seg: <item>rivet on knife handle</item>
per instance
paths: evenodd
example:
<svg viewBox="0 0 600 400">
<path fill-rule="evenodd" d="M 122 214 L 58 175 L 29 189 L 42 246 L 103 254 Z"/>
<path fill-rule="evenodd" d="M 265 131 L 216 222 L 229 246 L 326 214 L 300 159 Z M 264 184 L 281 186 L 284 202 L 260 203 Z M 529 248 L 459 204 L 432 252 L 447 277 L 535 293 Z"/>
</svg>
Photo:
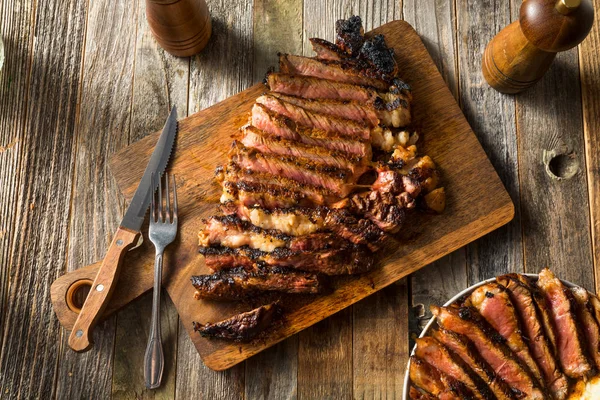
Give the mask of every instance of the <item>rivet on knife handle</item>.
<svg viewBox="0 0 600 400">
<path fill-rule="evenodd" d="M 120 226 L 116 233 L 94 281 L 84 304 L 71 332 L 68 343 L 73 350 L 80 352 L 88 350 L 91 345 L 91 338 L 93 329 L 109 302 L 110 296 L 116 285 L 120 269 L 120 265 L 123 258 L 128 249 L 136 243 L 139 233 Z"/>
</svg>

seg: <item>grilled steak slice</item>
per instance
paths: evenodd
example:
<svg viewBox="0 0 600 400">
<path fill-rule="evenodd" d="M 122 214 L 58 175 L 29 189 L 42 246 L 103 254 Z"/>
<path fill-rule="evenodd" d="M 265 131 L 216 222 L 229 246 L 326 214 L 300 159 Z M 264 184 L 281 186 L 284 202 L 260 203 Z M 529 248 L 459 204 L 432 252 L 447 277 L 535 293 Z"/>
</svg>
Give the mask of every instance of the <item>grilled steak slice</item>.
<svg viewBox="0 0 600 400">
<path fill-rule="evenodd" d="M 506 338 L 506 343 L 509 347 L 529 370 L 538 381 L 543 388 L 545 386 L 544 381 L 538 366 L 531 354 L 523 336 L 517 313 L 504 286 L 497 283 L 489 283 L 476 289 L 467 300 L 466 305 L 473 306 L 502 337 Z"/>
<path fill-rule="evenodd" d="M 272 291 L 289 293 L 316 294 L 322 291 L 322 283 L 317 275 L 278 267 L 271 268 L 265 267 L 257 267 L 251 270 L 241 267 L 220 271 L 211 275 L 191 276 L 192 285 L 196 288 L 195 299 L 237 300 L 256 295 L 263 291 Z"/>
<path fill-rule="evenodd" d="M 352 100 L 362 102 L 373 106 L 382 120 L 380 113 L 386 111 L 390 112 L 400 108 L 407 108 L 409 105 L 409 97 L 401 93 L 394 93 L 388 92 L 382 93 L 367 87 L 300 75 L 292 75 L 280 73 L 270 73 L 266 78 L 266 82 L 269 88 L 275 92 L 311 99 L 323 99 Z"/>
<path fill-rule="evenodd" d="M 332 233 L 316 233 L 309 235 L 293 237 L 276 230 L 266 230 L 255 226 L 248 222 L 244 221 L 233 215 L 213 216 L 205 221 L 205 227 L 199 234 L 199 245 L 203 247 L 220 246 L 235 248 L 246 246 L 263 251 L 269 252 L 281 247 L 299 251 L 309 251 L 336 248 L 342 248 L 348 245 L 347 241 Z"/>
<path fill-rule="evenodd" d="M 474 398 L 471 392 L 467 389 L 463 383 L 458 381 L 447 375 L 423 360 L 415 356 L 411 356 L 409 374 L 411 381 L 415 386 L 439 399 L 470 399 Z"/>
<path fill-rule="evenodd" d="M 462 360 L 452 353 L 442 344 L 432 337 L 424 337 L 416 339 L 416 346 L 415 355 L 419 358 L 425 361 L 440 371 L 461 382 L 472 392 L 477 399 L 496 399 L 490 390 L 486 383 L 467 366 Z"/>
<path fill-rule="evenodd" d="M 565 374 L 572 378 L 581 378 L 589 374 L 592 369 L 592 365 L 586 354 L 585 340 L 579 328 L 575 312 L 575 302 L 571 293 L 553 273 L 549 269 L 545 269 L 540 272 L 537 284 L 543 293 L 548 304 L 553 323 L 555 328 L 557 343 L 558 358 Z"/>
<path fill-rule="evenodd" d="M 323 39 L 317 38 L 309 38 L 314 52 L 315 52 L 318 59 L 326 60 L 339 61 L 345 59 L 349 57 L 349 55 L 343 51 L 335 44 Z"/>
<path fill-rule="evenodd" d="M 231 162 L 227 167 L 222 180 L 223 192 L 220 203 L 234 202 L 251 207 L 259 206 L 267 209 L 286 208 L 300 206 L 307 207 L 307 206 L 332 204 L 339 201 L 339 197 L 324 189 L 302 184 L 287 178 L 245 170 Z"/>
<path fill-rule="evenodd" d="M 600 369 L 600 330 L 594 315 L 594 312 L 588 291 L 580 287 L 576 287 L 571 289 L 576 305 L 576 314 L 583 333 L 586 340 L 588 353 L 590 357 L 594 362 L 597 369 Z"/>
<path fill-rule="evenodd" d="M 297 181 L 301 184 L 324 188 L 330 191 L 340 197 L 346 197 L 354 188 L 353 174 L 349 171 L 316 164 L 308 160 L 299 158 L 277 156 L 259 153 L 255 150 L 249 149 L 239 143 L 234 142 L 230 152 L 230 160 L 236 164 L 241 168 L 250 171 L 277 176 L 282 176 L 289 179 Z"/>
<path fill-rule="evenodd" d="M 371 107 L 355 101 L 347 100 L 343 101 L 327 99 L 306 99 L 299 97 L 286 95 L 279 93 L 272 93 L 272 96 L 276 97 L 281 100 L 294 105 L 301 107 L 306 110 L 366 123 L 371 127 L 377 127 L 380 121 L 375 110 Z M 406 121 L 403 125 L 407 125 Z"/>
<path fill-rule="evenodd" d="M 274 96 L 266 94 L 257 98 L 256 102 L 265 106 L 272 111 L 290 118 L 298 124 L 310 128 L 330 132 L 335 132 L 352 139 L 359 140 L 369 140 L 371 136 L 369 127 L 364 123 L 309 111 L 290 103 L 285 102 Z"/>
<path fill-rule="evenodd" d="M 271 324 L 280 312 L 280 306 L 276 303 L 272 303 L 257 308 L 253 310 L 236 315 L 228 319 L 219 322 L 202 324 L 197 322 L 193 322 L 194 331 L 199 332 L 202 336 L 214 338 L 218 338 L 240 342 L 248 341 L 254 338 Z"/>
<path fill-rule="evenodd" d="M 433 337 L 448 348 L 462 360 L 477 375 L 487 384 L 492 392 L 498 400 L 513 400 L 515 396 L 507 385 L 502 379 L 497 377 L 494 371 L 481 357 L 471 342 L 464 336 L 442 328 L 433 332 Z"/>
<path fill-rule="evenodd" d="M 383 247 L 389 239 L 388 235 L 370 220 L 363 218 L 359 218 L 351 214 L 348 210 L 341 209 L 336 212 L 332 212 L 328 213 L 325 222 L 328 229 L 347 240 L 358 245 L 366 245 L 372 251 L 376 251 Z"/>
<path fill-rule="evenodd" d="M 548 342 L 556 359 L 558 359 L 558 352 L 557 341 L 553 319 L 550 313 L 549 307 L 544 294 L 537 285 L 535 281 L 524 275 L 519 274 L 515 274 L 518 280 L 532 292 L 533 299 L 538 311 L 541 322 L 544 328 L 544 332 L 548 340 Z"/>
<path fill-rule="evenodd" d="M 361 19 L 359 16 L 352 16 L 346 20 L 341 19 L 336 22 L 336 45 L 343 51 L 352 56 L 356 56 L 362 47 L 364 42 L 364 31 Z"/>
<path fill-rule="evenodd" d="M 386 91 L 390 89 L 390 84 L 384 80 L 367 76 L 361 69 L 358 63 L 354 61 L 328 61 L 305 57 L 286 54 L 279 54 L 279 62 L 280 72 L 295 75 L 300 75 L 311 76 L 340 82 L 372 87 L 381 90 Z"/>
<path fill-rule="evenodd" d="M 311 146 L 317 146 L 332 150 L 370 159 L 372 155 L 371 145 L 369 142 L 350 139 L 335 132 L 330 132 L 304 127 L 298 124 L 289 118 L 273 112 L 265 106 L 261 104 L 254 104 L 252 111 L 251 124 L 265 132 L 283 139 L 299 142 Z"/>
<path fill-rule="evenodd" d="M 528 341 L 531 354 L 536 361 L 544 377 L 545 382 L 554 399 L 561 400 L 566 399 L 568 388 L 568 382 L 557 363 L 551 346 L 545 333 L 537 305 L 534 299 L 534 295 L 528 286 L 522 283 L 516 274 L 509 274 L 495 278 L 497 282 L 507 288 L 514 306 L 522 322 L 523 332 Z"/>
<path fill-rule="evenodd" d="M 363 164 L 361 157 L 350 155 L 340 152 L 296 142 L 271 136 L 267 133 L 253 126 L 247 126 L 243 128 L 244 136 L 241 140 L 242 144 L 248 148 L 253 148 L 264 154 L 274 154 L 289 157 L 294 157 L 306 159 L 317 164 L 321 164 L 333 167 L 339 169 L 346 169 L 352 172 L 356 180 L 369 168 Z"/>
<path fill-rule="evenodd" d="M 228 248 L 220 246 L 214 247 L 200 247 L 199 252 L 205 256 L 206 265 L 214 271 L 240 266 L 249 269 L 253 269 L 256 263 L 270 266 L 292 268 L 298 270 L 333 275 L 359 274 L 366 272 L 372 268 L 374 262 L 373 257 L 368 250 L 361 246 L 350 245 L 343 248 L 335 249 L 326 249 L 308 252 L 296 251 L 285 248 L 278 248 L 271 252 L 265 252 L 247 247 L 233 248 Z"/>
<path fill-rule="evenodd" d="M 540 389 L 536 380 L 527 369 L 522 366 L 510 349 L 506 346 L 504 338 L 486 323 L 484 319 L 474 309 L 467 307 L 442 307 L 432 306 L 431 309 L 441 327 L 466 336 L 473 344 L 484 359 L 511 388 L 518 398 L 525 397 L 529 399 L 544 399 L 545 395 Z"/>
</svg>

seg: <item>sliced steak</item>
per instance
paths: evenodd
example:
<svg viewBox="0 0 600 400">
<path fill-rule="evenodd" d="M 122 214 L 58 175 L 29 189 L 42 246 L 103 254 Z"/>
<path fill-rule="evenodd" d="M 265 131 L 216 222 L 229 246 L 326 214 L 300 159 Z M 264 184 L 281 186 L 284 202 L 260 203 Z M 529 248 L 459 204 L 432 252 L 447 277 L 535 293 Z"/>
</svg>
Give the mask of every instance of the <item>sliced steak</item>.
<svg viewBox="0 0 600 400">
<path fill-rule="evenodd" d="M 581 378 L 588 375 L 592 370 L 592 364 L 587 355 L 584 336 L 579 328 L 575 311 L 575 301 L 571 293 L 553 273 L 549 269 L 545 269 L 540 272 L 537 284 L 543 293 L 545 297 L 553 322 L 556 334 L 558 358 L 565 374 L 573 379 Z"/>
<path fill-rule="evenodd" d="M 253 105 L 251 120 L 252 125 L 263 131 L 275 136 L 288 140 L 299 142 L 312 146 L 317 146 L 337 151 L 370 159 L 372 155 L 371 145 L 369 142 L 350 139 L 335 132 L 331 132 L 304 127 L 296 123 L 289 118 L 271 111 L 264 105 L 257 103 Z"/>
<path fill-rule="evenodd" d="M 406 218 L 406 211 L 415 207 L 417 202 L 406 192 L 396 196 L 391 193 L 374 190 L 373 191 L 357 193 L 341 201 L 334 206 L 339 207 L 346 208 L 351 212 L 355 214 L 362 215 L 370 220 L 382 230 L 389 233 L 397 233 L 400 229 Z"/>
<path fill-rule="evenodd" d="M 586 340 L 588 353 L 591 359 L 594 361 L 596 369 L 600 369 L 600 329 L 594 315 L 595 312 L 591 303 L 590 297 L 587 291 L 580 287 L 573 287 L 571 291 L 575 300 L 576 308 L 576 314 L 578 318 L 579 325 L 584 334 Z"/>
<path fill-rule="evenodd" d="M 286 102 L 303 108 L 307 110 L 338 117 L 366 123 L 371 127 L 377 127 L 380 122 L 376 112 L 373 108 L 358 102 L 349 100 L 313 99 L 306 99 L 299 97 L 286 95 L 279 93 L 272 93 L 272 95 Z"/>
<path fill-rule="evenodd" d="M 197 322 L 193 322 L 194 331 L 199 332 L 202 336 L 243 342 L 251 340 L 271 325 L 280 312 L 280 306 L 276 303 L 272 303 L 257 308 L 253 310 L 236 315 L 228 319 L 219 322 L 202 324 Z"/>
<path fill-rule="evenodd" d="M 484 319 L 474 309 L 467 307 L 443 307 L 431 306 L 432 312 L 437 318 L 438 323 L 442 328 L 450 330 L 466 336 L 472 343 L 484 359 L 507 384 L 511 387 L 517 398 L 538 399 L 544 399 L 545 397 L 536 380 L 531 374 L 520 362 L 507 346 L 503 337 L 486 323 Z"/>
<path fill-rule="evenodd" d="M 329 166 L 339 169 L 346 169 L 352 172 L 354 176 L 354 180 L 358 179 L 368 168 L 363 162 L 363 158 L 342 152 L 330 150 L 325 148 L 319 147 L 271 136 L 267 133 L 253 126 L 246 126 L 243 130 L 244 135 L 240 142 L 247 148 L 253 148 L 264 154 L 274 154 L 288 157 L 292 157 L 305 159 L 315 163 Z"/>
<path fill-rule="evenodd" d="M 349 171 L 316 164 L 308 160 L 299 158 L 278 156 L 260 153 L 255 150 L 249 149 L 239 143 L 235 142 L 230 151 L 230 160 L 236 164 L 241 168 L 250 171 L 277 176 L 282 176 L 289 179 L 297 181 L 301 184 L 324 188 L 341 197 L 345 197 L 354 189 L 353 174 Z"/>
<path fill-rule="evenodd" d="M 279 267 L 256 267 L 251 270 L 241 267 L 220 271 L 211 275 L 200 275 L 191 277 L 192 284 L 196 290 L 194 297 L 198 299 L 227 300 L 238 300 L 257 295 L 265 291 L 271 291 L 295 294 L 314 294 L 322 292 L 323 286 L 317 275 Z"/>
<path fill-rule="evenodd" d="M 390 237 L 369 219 L 356 217 L 347 210 L 341 209 L 336 212 L 332 212 L 328 213 L 325 221 L 327 228 L 336 234 L 354 244 L 367 246 L 372 251 L 377 251 L 386 245 Z"/>
<path fill-rule="evenodd" d="M 335 44 L 342 50 L 351 56 L 356 56 L 362 47 L 364 42 L 364 31 L 361 19 L 359 16 L 351 16 L 348 20 L 339 19 L 335 24 L 336 36 Z"/>
<path fill-rule="evenodd" d="M 462 383 L 472 392 L 477 399 L 495 399 L 495 397 L 486 383 L 465 364 L 462 360 L 452 353 L 442 344 L 432 337 L 424 337 L 416 339 L 416 346 L 415 355 L 419 358 L 425 361 L 440 371 Z"/>
<path fill-rule="evenodd" d="M 474 307 L 500 335 L 506 339 L 506 343 L 509 347 L 529 370 L 538 381 L 542 387 L 545 387 L 545 383 L 538 366 L 531 354 L 524 338 L 518 315 L 510 299 L 509 294 L 504 286 L 494 282 L 478 287 L 468 298 L 466 305 Z"/>
<path fill-rule="evenodd" d="M 328 233 L 322 233 L 293 237 L 276 230 L 266 230 L 255 226 L 232 215 L 214 216 L 207 219 L 204 228 L 199 234 L 199 245 L 203 247 L 221 246 L 235 248 L 246 246 L 263 251 L 270 252 L 281 247 L 299 251 L 309 251 L 336 248 L 342 248 L 348 245 L 347 241 L 334 234 Z"/>
<path fill-rule="evenodd" d="M 372 87 L 379 90 L 386 91 L 390 89 L 390 84 L 384 80 L 367 76 L 366 70 L 361 70 L 360 65 L 355 61 L 330 61 L 286 54 L 279 54 L 279 64 L 280 72 L 295 75 L 300 75 L 311 76 L 340 82 Z"/>
<path fill-rule="evenodd" d="M 272 111 L 290 118 L 298 124 L 308 128 L 337 133 L 351 139 L 360 140 L 369 140 L 371 136 L 369 127 L 364 123 L 323 114 L 306 110 L 293 104 L 285 102 L 274 96 L 268 95 L 263 95 L 256 99 L 257 103 L 262 104 Z"/>
<path fill-rule="evenodd" d="M 317 38 L 309 38 L 314 52 L 315 52 L 318 59 L 338 61 L 345 59 L 350 56 L 342 50 L 335 44 L 323 39 Z"/>
<path fill-rule="evenodd" d="M 464 362 L 477 375 L 487 384 L 492 392 L 498 400 L 511 400 L 516 398 L 507 384 L 501 378 L 497 377 L 495 371 L 490 367 L 488 363 L 483 360 L 474 345 L 463 335 L 458 334 L 452 331 L 441 328 L 433 332 L 433 337 L 448 348 Z"/>
<path fill-rule="evenodd" d="M 462 400 L 475 398 L 462 382 L 456 380 L 440 371 L 425 361 L 415 356 L 411 356 L 409 374 L 412 384 L 424 391 L 434 396 L 439 399 L 453 399 Z"/>
<path fill-rule="evenodd" d="M 277 267 L 285 267 L 303 271 L 334 275 L 359 274 L 369 271 L 374 263 L 372 254 L 364 247 L 355 245 L 350 245 L 345 247 L 336 249 L 326 249 L 307 252 L 291 250 L 286 248 L 278 248 L 271 252 L 266 252 L 250 248 L 246 246 L 237 248 L 229 248 L 221 246 L 211 247 L 200 247 L 199 252 L 205 256 L 206 265 L 214 271 L 218 271 L 240 266 L 252 270 L 256 264 Z"/>
<path fill-rule="evenodd" d="M 558 400 L 562 400 L 566 398 L 568 390 L 568 382 L 565 376 L 562 372 L 555 358 L 555 355 L 544 330 L 539 310 L 534 299 L 534 294 L 527 285 L 523 284 L 517 274 L 509 274 L 495 278 L 497 282 L 507 288 L 508 292 L 522 323 L 523 333 L 526 338 L 532 355 L 543 374 L 547 386 L 554 399 Z"/>
</svg>

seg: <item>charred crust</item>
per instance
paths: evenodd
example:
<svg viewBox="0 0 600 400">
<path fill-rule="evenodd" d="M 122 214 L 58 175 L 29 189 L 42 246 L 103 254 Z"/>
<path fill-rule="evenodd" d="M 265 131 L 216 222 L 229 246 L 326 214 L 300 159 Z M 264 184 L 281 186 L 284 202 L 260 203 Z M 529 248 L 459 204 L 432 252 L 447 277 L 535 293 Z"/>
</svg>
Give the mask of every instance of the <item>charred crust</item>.
<svg viewBox="0 0 600 400">
<path fill-rule="evenodd" d="M 336 43 L 340 49 L 351 55 L 357 55 L 364 43 L 364 36 L 363 32 L 362 21 L 359 16 L 353 16 L 346 20 L 340 20 L 336 21 Z"/>
<path fill-rule="evenodd" d="M 485 294 L 486 297 L 489 298 L 493 298 L 494 296 L 494 294 L 488 291 L 486 291 Z"/>
<path fill-rule="evenodd" d="M 358 55 L 359 59 L 367 60 L 382 76 L 392 78 L 397 71 L 397 65 L 392 51 L 386 46 L 384 37 L 381 35 L 376 35 L 365 41 Z"/>
</svg>

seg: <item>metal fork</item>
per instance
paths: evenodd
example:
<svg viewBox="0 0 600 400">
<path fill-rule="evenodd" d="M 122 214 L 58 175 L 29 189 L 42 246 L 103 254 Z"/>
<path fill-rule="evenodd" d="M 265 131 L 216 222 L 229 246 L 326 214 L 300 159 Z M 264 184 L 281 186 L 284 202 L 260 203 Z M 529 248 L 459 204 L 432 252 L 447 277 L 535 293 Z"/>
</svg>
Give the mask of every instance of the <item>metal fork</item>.
<svg viewBox="0 0 600 400">
<path fill-rule="evenodd" d="M 160 322 L 160 304 L 162 273 L 163 255 L 165 247 L 174 241 L 177 233 L 178 221 L 177 198 L 175 178 L 172 174 L 172 208 L 169 187 L 169 176 L 164 173 L 165 203 L 163 207 L 163 179 L 159 179 L 158 186 L 158 194 L 153 194 L 151 203 L 149 237 L 150 241 L 154 244 L 156 251 L 151 328 L 145 355 L 145 365 L 144 372 L 146 387 L 150 389 L 154 389 L 160 386 L 163 372 L 164 360 L 162 345 Z M 155 177 L 152 176 L 152 187 L 155 187 Z M 155 202 L 158 195 L 158 203 Z"/>
</svg>

